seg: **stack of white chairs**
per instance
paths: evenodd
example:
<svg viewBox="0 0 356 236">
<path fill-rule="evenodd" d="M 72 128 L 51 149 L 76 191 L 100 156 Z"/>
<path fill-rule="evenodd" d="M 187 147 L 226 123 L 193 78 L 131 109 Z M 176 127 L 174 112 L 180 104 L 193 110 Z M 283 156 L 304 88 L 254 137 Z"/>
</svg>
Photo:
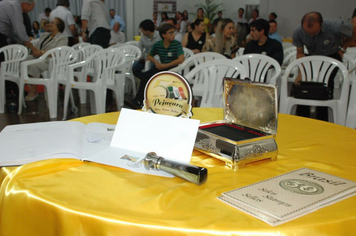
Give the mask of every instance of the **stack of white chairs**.
<svg viewBox="0 0 356 236">
<path fill-rule="evenodd" d="M 193 68 L 201 64 L 212 60 L 221 59 L 225 59 L 227 58 L 223 55 L 215 52 L 203 52 L 201 53 L 195 54 L 191 56 L 184 60 L 184 62 L 176 67 L 172 68 L 170 71 L 179 73 L 180 74 L 184 76 L 185 75 Z M 194 83 L 194 77 L 192 81 L 187 81 L 192 84 Z"/>
<path fill-rule="evenodd" d="M 133 41 L 127 41 L 126 44 L 131 45 L 137 46 L 138 48 L 139 44 L 139 41 L 131 40 Z"/>
<path fill-rule="evenodd" d="M 76 50 L 78 54 L 77 62 L 78 60 L 78 62 L 83 60 L 84 59 L 82 53 L 82 51 L 80 51 L 84 48 L 83 47 L 90 45 L 90 43 L 84 42 L 80 42 L 82 43 L 78 43 L 72 46 L 72 48 Z"/>
<path fill-rule="evenodd" d="M 297 52 L 297 50 L 295 46 L 291 46 L 283 50 L 284 56 L 282 66 L 282 74 L 290 63 L 296 60 Z"/>
<path fill-rule="evenodd" d="M 346 126 L 355 129 L 356 127 L 356 48 L 347 48 L 347 52 L 344 55 L 343 59 L 346 66 L 349 72 L 351 89 L 350 90 L 349 102 L 346 120 Z"/>
<path fill-rule="evenodd" d="M 125 73 L 126 77 L 130 82 L 130 86 L 129 86 L 125 84 L 126 90 L 130 90 L 127 92 L 134 96 L 135 96 L 137 92 L 136 85 L 136 80 L 134 74 L 133 76 L 132 68 L 134 61 L 138 60 L 141 58 L 142 54 L 140 48 L 137 46 L 128 44 L 125 44 L 114 47 L 113 48 L 121 50 L 125 55 L 126 65 L 126 69 Z"/>
<path fill-rule="evenodd" d="M 284 50 L 290 47 L 296 47 L 290 42 L 282 42 L 282 44 L 283 50 Z"/>
<path fill-rule="evenodd" d="M 51 119 L 57 117 L 58 86 L 60 84 L 66 84 L 67 79 L 68 75 L 68 66 L 76 62 L 77 56 L 77 52 L 71 47 L 64 46 L 62 47 L 58 47 L 47 51 L 39 58 L 27 61 L 21 63 L 21 77 L 19 89 L 19 104 L 22 104 L 24 99 L 24 88 L 25 84 L 40 85 L 44 85 L 45 89 L 45 95 L 47 102 Z M 28 76 L 28 66 L 36 64 L 44 61 L 45 60 L 49 60 L 49 66 L 47 76 L 42 78 L 32 78 Z M 19 105 L 18 115 L 22 113 L 22 107 L 23 106 Z"/>
<path fill-rule="evenodd" d="M 20 86 L 20 63 L 26 59 L 28 55 L 28 51 L 26 47 L 21 45 L 15 44 L 0 48 L 0 53 L 3 53 L 5 61 L 1 62 L 0 75 L 0 113 L 4 113 L 4 106 L 6 103 L 5 81 L 11 81 L 17 84 L 17 86 Z"/>
<path fill-rule="evenodd" d="M 92 113 L 100 114 L 105 113 L 106 107 L 106 92 L 108 88 L 114 91 L 117 107 L 118 105 L 118 111 L 121 107 L 119 106 L 121 97 L 119 94 L 125 92 L 123 91 L 125 76 L 124 78 L 125 64 L 125 55 L 123 51 L 113 48 L 108 48 L 96 52 L 81 62 L 79 62 L 69 66 L 69 76 L 66 84 L 64 104 L 64 111 L 63 120 L 65 120 L 67 115 L 69 95 L 70 95 L 71 89 L 82 89 L 90 91 L 90 104 Z M 93 81 L 76 81 L 74 78 L 74 72 L 76 68 L 83 67 L 87 67 L 92 63 L 94 64 Z M 116 73 L 119 69 L 123 73 Z"/>
<path fill-rule="evenodd" d="M 194 53 L 191 49 L 184 47 L 183 46 L 184 56 L 185 60 L 194 55 Z"/>
<path fill-rule="evenodd" d="M 197 66 L 210 61 L 220 59 L 225 59 L 227 58 L 223 55 L 215 52 L 202 52 L 192 56 L 187 59 L 181 64 L 176 67 L 171 69 L 170 71 L 178 73 L 184 76 L 186 76 L 193 68 L 197 67 Z M 199 71 L 201 72 L 195 74 L 194 76 L 189 78 L 185 77 L 188 81 L 188 83 L 192 84 L 194 89 L 194 99 L 198 101 L 204 95 L 205 85 L 206 80 L 204 76 L 203 71 Z"/>
<path fill-rule="evenodd" d="M 237 61 L 243 65 L 247 73 L 247 77 L 252 81 L 266 83 L 270 83 L 276 85 L 278 80 L 281 73 L 281 68 L 279 64 L 276 60 L 271 57 L 265 55 L 259 54 L 246 54 L 235 58 L 232 60 Z"/>
<path fill-rule="evenodd" d="M 237 50 L 235 58 L 236 57 L 243 56 L 244 54 L 243 55 L 245 48 L 241 47 Z"/>
<path fill-rule="evenodd" d="M 223 107 L 223 79 L 227 77 L 228 78 L 238 78 L 243 79 L 247 77 L 247 73 L 241 63 L 236 61 L 224 58 L 224 59 L 211 60 L 201 64 L 197 65 L 193 70 L 188 73 L 185 77 L 188 81 L 192 81 L 195 76 L 200 75 L 204 80 L 202 84 L 202 91 L 201 97 L 202 97 L 200 105 L 202 107 Z M 192 88 L 193 92 L 193 96 L 197 94 L 194 84 Z"/>
<path fill-rule="evenodd" d="M 88 78 L 88 76 L 92 76 L 94 72 L 94 62 L 92 62 L 87 65 L 87 66 L 79 68 L 75 71 L 74 76 L 78 78 L 76 79 L 81 82 L 85 82 Z M 77 52 L 81 54 L 81 56 L 80 60 L 76 60 L 79 62 L 84 60 L 89 57 L 93 54 L 98 51 L 103 50 L 102 46 L 91 44 L 83 46 L 79 51 Z M 79 90 L 80 105 L 81 104 L 86 104 L 86 90 Z"/>
<path fill-rule="evenodd" d="M 349 85 L 348 72 L 345 66 L 341 62 L 329 57 L 321 56 L 308 56 L 296 60 L 287 67 L 282 79 L 280 102 L 280 112 L 287 114 L 295 114 L 297 105 L 316 106 L 329 107 L 329 117 L 333 117 L 333 122 L 341 125 L 345 125 L 347 107 L 349 92 Z M 340 71 L 337 76 L 340 76 L 340 94 L 332 99 L 326 100 L 315 100 L 294 98 L 289 94 L 288 87 L 288 80 L 289 76 L 295 69 L 296 67 L 299 71 L 302 81 L 321 82 L 327 84 L 331 73 L 337 67 Z"/>
<path fill-rule="evenodd" d="M 350 58 L 354 60 L 355 62 L 356 60 L 356 47 L 351 48 L 349 47 L 344 55 L 345 57 L 345 55 Z M 356 82 L 356 69 L 353 69 L 353 71 L 349 71 L 350 73 L 350 81 L 352 84 L 355 80 Z"/>
</svg>

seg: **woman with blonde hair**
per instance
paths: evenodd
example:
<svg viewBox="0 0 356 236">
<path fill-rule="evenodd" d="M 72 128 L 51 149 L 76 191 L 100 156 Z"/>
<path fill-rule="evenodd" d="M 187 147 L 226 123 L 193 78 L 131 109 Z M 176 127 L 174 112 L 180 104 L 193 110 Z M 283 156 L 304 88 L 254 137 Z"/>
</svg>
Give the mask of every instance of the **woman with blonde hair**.
<svg viewBox="0 0 356 236">
<path fill-rule="evenodd" d="M 234 23 L 231 19 L 227 18 L 225 19 L 220 20 L 217 26 L 215 34 L 215 38 L 214 38 L 207 40 L 202 50 L 203 52 L 207 51 L 216 52 L 224 55 L 228 58 L 234 58 L 237 50 L 239 49 L 235 38 L 233 34 L 234 32 Z"/>
</svg>

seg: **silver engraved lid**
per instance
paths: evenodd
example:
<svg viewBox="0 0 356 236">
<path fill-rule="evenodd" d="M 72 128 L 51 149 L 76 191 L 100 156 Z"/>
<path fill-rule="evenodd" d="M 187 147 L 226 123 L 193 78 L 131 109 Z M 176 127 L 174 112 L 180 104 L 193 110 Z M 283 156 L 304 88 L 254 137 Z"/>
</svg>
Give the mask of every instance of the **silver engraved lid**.
<svg viewBox="0 0 356 236">
<path fill-rule="evenodd" d="M 236 124 L 255 129 L 266 133 L 275 135 L 277 131 L 278 105 L 277 94 L 277 90 L 275 86 L 270 84 L 256 83 L 244 80 L 239 80 L 226 78 L 224 81 L 224 110 L 225 120 L 229 123 Z"/>
</svg>

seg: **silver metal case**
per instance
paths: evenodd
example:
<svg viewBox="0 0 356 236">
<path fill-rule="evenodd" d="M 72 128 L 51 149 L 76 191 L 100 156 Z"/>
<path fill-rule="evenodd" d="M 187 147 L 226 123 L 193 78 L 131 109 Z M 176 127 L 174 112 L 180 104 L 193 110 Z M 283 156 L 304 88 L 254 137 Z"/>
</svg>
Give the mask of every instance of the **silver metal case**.
<svg viewBox="0 0 356 236">
<path fill-rule="evenodd" d="M 278 151 L 277 145 L 274 138 L 277 131 L 278 108 L 277 101 L 277 90 L 275 86 L 270 84 L 254 83 L 249 81 L 224 78 L 224 119 L 212 122 L 204 123 L 200 125 L 195 144 L 195 149 L 225 162 L 226 166 L 234 170 L 244 167 L 248 163 L 264 160 L 265 159 L 276 160 Z"/>
</svg>

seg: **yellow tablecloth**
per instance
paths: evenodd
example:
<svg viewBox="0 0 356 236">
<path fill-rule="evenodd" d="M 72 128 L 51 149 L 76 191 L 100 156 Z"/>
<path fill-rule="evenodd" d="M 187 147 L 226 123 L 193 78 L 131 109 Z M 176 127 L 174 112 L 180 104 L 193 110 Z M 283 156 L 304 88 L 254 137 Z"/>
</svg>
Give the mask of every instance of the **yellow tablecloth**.
<svg viewBox="0 0 356 236">
<path fill-rule="evenodd" d="M 225 168 L 223 163 L 194 150 L 191 163 L 208 168 L 209 174 L 207 182 L 200 187 L 179 178 L 168 178 L 138 174 L 123 169 L 72 159 L 55 159 L 37 162 L 17 167 L 5 167 L 1 169 L 0 216 L 0 236 L 41 235 L 170 235 L 328 235 L 354 235 L 356 219 L 356 196 L 352 197 L 321 209 L 279 226 L 273 227 L 215 199 L 220 193 L 250 184 L 303 167 L 307 167 L 352 180 L 356 182 L 356 164 L 355 160 L 356 142 L 356 131 L 348 128 L 329 123 L 287 115 L 279 114 L 278 133 L 276 139 L 279 149 L 278 160 L 274 162 L 269 161 L 251 164 L 235 172 Z M 202 109 L 194 109 L 194 118 L 206 121 L 221 119 L 223 115 L 222 109 Z M 109 113 L 76 119 L 85 123 L 98 122 L 116 123 L 119 113 Z"/>
</svg>

